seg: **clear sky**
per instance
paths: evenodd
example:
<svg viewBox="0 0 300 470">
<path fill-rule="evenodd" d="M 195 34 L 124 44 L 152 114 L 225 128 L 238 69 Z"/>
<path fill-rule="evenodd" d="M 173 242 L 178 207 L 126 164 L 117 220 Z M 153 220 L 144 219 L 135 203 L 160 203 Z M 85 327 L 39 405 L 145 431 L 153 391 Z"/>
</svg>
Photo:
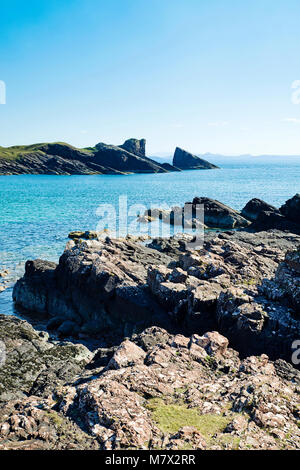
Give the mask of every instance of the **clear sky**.
<svg viewBox="0 0 300 470">
<path fill-rule="evenodd" d="M 78 146 L 90 146 L 100 141 L 119 144 L 129 137 L 146 138 L 148 154 L 172 153 L 176 145 L 198 153 L 251 154 L 300 154 L 300 105 L 292 102 L 292 83 L 300 78 L 300 0 L 21 0 L 11 0 L 0 5 L 0 79 L 6 83 L 7 92 L 6 105 L 0 105 L 0 146 L 48 141 L 65 141 Z"/>
</svg>

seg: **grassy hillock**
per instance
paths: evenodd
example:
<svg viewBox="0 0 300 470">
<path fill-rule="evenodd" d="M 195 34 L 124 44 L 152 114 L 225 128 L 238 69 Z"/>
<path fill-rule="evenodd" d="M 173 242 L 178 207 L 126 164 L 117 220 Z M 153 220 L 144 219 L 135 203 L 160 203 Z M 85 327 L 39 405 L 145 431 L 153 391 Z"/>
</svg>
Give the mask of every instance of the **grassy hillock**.
<svg viewBox="0 0 300 470">
<path fill-rule="evenodd" d="M 0 159 L 11 160 L 16 160 L 21 157 L 31 153 L 40 152 L 44 154 L 51 153 L 51 147 L 58 145 L 69 149 L 82 152 L 87 154 L 91 153 L 86 149 L 79 149 L 69 144 L 62 142 L 56 142 L 52 143 L 40 143 L 29 145 L 23 145 L 7 147 L 0 147 Z"/>
</svg>

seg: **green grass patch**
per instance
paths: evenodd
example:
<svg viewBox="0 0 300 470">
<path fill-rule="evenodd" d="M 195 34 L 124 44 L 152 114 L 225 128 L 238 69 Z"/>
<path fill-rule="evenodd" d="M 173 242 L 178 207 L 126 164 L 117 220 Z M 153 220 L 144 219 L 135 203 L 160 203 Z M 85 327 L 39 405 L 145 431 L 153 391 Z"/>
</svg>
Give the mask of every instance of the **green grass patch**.
<svg viewBox="0 0 300 470">
<path fill-rule="evenodd" d="M 192 426 L 199 430 L 205 439 L 209 440 L 215 434 L 224 430 L 228 423 L 232 420 L 232 416 L 226 416 L 214 414 L 202 414 L 201 416 L 196 408 L 188 409 L 185 405 L 171 404 L 166 404 L 160 399 L 154 398 L 149 400 L 148 399 L 147 408 L 152 412 L 152 418 L 155 422 L 160 430 L 165 433 L 175 433 L 179 431 L 179 429 L 185 426 Z"/>
<path fill-rule="evenodd" d="M 24 146 L 2 147 L 0 147 L 0 159 L 13 160 L 15 160 L 23 155 L 26 155 L 27 153 L 31 153 L 39 151 L 43 144 L 33 144 L 35 145 Z"/>
</svg>

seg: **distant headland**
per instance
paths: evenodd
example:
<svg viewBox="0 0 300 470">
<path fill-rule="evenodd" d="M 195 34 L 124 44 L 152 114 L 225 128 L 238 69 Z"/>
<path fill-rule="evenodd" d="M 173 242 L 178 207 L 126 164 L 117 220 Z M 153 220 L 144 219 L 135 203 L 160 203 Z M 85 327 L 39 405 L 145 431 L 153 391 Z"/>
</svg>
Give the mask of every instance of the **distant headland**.
<svg viewBox="0 0 300 470">
<path fill-rule="evenodd" d="M 59 175 L 74 175 L 107 174 L 158 173 L 196 169 L 214 169 L 219 168 L 205 160 L 177 147 L 173 159 L 173 164 L 157 162 L 150 158 L 146 157 L 146 140 L 131 139 L 126 140 L 124 144 L 117 146 L 100 143 L 93 147 L 80 149 L 66 143 L 59 142 L 53 143 L 43 143 L 24 146 L 0 147 L 0 175 L 36 174 Z"/>
</svg>

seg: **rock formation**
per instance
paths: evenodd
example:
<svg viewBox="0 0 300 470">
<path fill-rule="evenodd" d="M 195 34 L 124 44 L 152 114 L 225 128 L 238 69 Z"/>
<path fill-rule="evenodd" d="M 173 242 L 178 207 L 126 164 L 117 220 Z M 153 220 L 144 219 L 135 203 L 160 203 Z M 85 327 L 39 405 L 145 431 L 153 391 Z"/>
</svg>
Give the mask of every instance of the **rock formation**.
<svg viewBox="0 0 300 470">
<path fill-rule="evenodd" d="M 186 202 L 184 207 L 175 207 L 170 210 L 165 210 L 157 208 L 153 208 L 148 210 L 144 213 L 144 217 L 149 218 L 139 221 L 150 222 L 154 219 L 161 219 L 162 221 L 171 225 L 182 225 L 186 228 L 206 227 L 223 229 L 242 228 L 250 225 L 250 221 L 246 219 L 237 211 L 216 200 L 205 197 L 195 197 L 192 202 Z M 196 208 L 203 208 L 204 224 L 200 218 Z"/>
<path fill-rule="evenodd" d="M 127 139 L 124 144 L 118 147 L 122 148 L 127 151 L 142 158 L 146 156 L 146 140 L 144 139 L 139 140 L 137 139 Z"/>
<path fill-rule="evenodd" d="M 178 147 L 177 147 L 174 154 L 173 161 L 173 166 L 178 168 L 182 170 L 201 169 L 214 169 L 218 168 L 218 167 L 205 160 L 198 157 Z"/>
<path fill-rule="evenodd" d="M 298 390 L 300 382 L 300 373 L 283 360 L 273 362 L 265 355 L 240 358 L 237 352 L 228 347 L 228 340 L 214 330 L 201 336 L 196 334 L 190 336 L 174 335 L 158 327 L 152 327 L 123 341 L 108 355 L 103 347 L 89 352 L 83 345 L 54 343 L 45 333 L 34 330 L 29 324 L 16 318 L 0 316 L 0 340 L 5 343 L 7 350 L 7 361 L 0 370 L 0 450 L 55 450 L 88 449 L 109 450 L 144 449 L 149 450 L 234 449 L 299 449 L 300 443 Z M 99 356 L 106 358 L 99 364 Z"/>
<path fill-rule="evenodd" d="M 93 147 L 83 149 L 79 149 L 65 143 L 51 143 L 37 144 L 26 146 L 17 146 L 6 148 L 0 147 L 0 175 L 21 174 L 46 174 L 50 175 L 71 174 L 117 174 L 140 173 L 157 173 L 179 170 L 168 164 L 161 164 L 145 156 L 146 140 L 129 139 L 123 145 L 117 146 L 100 143 Z"/>
<path fill-rule="evenodd" d="M 241 215 L 245 218 L 251 221 L 256 221 L 259 216 L 262 212 L 269 212 L 280 213 L 279 209 L 257 198 L 253 198 L 248 202 L 242 210 Z"/>
<path fill-rule="evenodd" d="M 218 234 L 208 233 L 202 250 L 186 249 L 184 240 L 176 238 L 153 240 L 147 247 L 133 240 L 119 239 L 79 240 L 70 242 L 57 265 L 39 260 L 27 262 L 25 276 L 16 283 L 13 295 L 16 303 L 29 310 L 49 316 L 51 328 L 56 329 L 61 336 L 75 335 L 80 337 L 87 335 L 111 337 L 111 344 L 115 344 L 122 338 L 151 325 L 158 325 L 175 332 L 192 333 L 202 333 L 210 329 L 216 329 L 229 338 L 232 343 L 243 355 L 267 353 L 273 358 L 281 357 L 290 360 L 292 342 L 300 337 L 300 322 L 297 318 L 299 301 L 299 275 L 291 263 L 286 267 L 285 254 L 300 243 L 300 236 L 279 232 L 261 232 L 257 234 L 244 232 L 228 232 Z M 283 268 L 289 275 L 280 276 Z"/>
<path fill-rule="evenodd" d="M 280 209 L 281 212 L 287 219 L 292 221 L 296 223 L 296 224 L 300 224 L 300 194 L 296 194 L 296 195 L 287 201 L 286 202 Z"/>
</svg>

